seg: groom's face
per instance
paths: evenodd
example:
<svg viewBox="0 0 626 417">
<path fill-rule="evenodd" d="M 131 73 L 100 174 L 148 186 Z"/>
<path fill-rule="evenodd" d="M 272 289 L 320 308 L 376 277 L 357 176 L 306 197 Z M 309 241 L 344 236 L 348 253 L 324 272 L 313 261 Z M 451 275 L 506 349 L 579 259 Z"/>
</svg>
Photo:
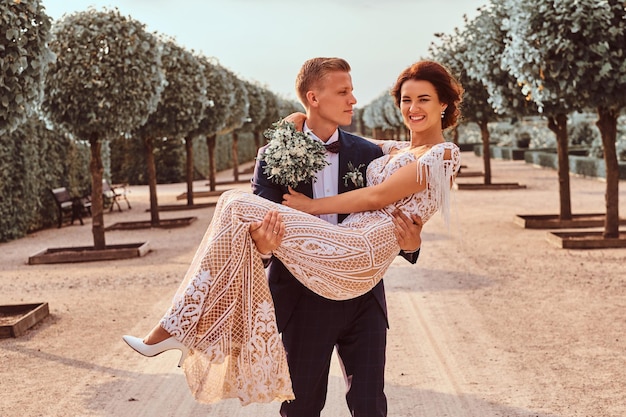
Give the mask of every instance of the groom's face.
<svg viewBox="0 0 626 417">
<path fill-rule="evenodd" d="M 346 126 L 351 124 L 353 113 L 353 107 L 357 101 L 353 94 L 353 87 L 351 77 L 348 72 L 338 71 L 334 71 L 327 74 L 319 83 L 316 89 L 316 96 L 317 102 L 315 107 L 319 116 L 327 121 L 340 126 Z"/>
</svg>

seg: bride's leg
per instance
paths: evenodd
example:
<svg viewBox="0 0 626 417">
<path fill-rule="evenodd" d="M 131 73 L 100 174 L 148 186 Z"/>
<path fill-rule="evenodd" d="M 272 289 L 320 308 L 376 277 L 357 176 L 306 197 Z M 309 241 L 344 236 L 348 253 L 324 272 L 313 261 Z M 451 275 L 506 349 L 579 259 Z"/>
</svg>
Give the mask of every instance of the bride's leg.
<svg viewBox="0 0 626 417">
<path fill-rule="evenodd" d="M 336 226 L 315 217 L 306 215 L 300 212 L 281 213 L 286 227 L 285 236 L 279 248 L 272 253 L 281 260 L 294 276 L 308 288 L 323 297 L 335 300 L 344 300 L 357 297 L 372 289 L 382 278 L 386 270 L 400 250 L 393 231 L 393 224 L 389 216 L 364 216 L 360 222 L 353 221 L 350 227 Z"/>
<path fill-rule="evenodd" d="M 158 323 L 142 341 L 147 345 L 153 345 L 158 343 L 171 337 L 170 333 L 169 333 Z"/>
<path fill-rule="evenodd" d="M 222 194 L 217 204 L 210 224 L 201 243 L 173 300 L 171 307 L 161 320 L 159 325 L 171 336 L 191 347 L 196 347 L 197 342 L 202 344 L 212 338 L 205 335 L 207 331 L 214 332 L 213 323 L 233 308 L 237 293 L 241 291 L 235 274 L 242 274 L 241 268 L 246 268 L 252 257 L 258 257 L 258 261 L 261 265 L 261 272 L 264 274 L 259 254 L 252 248 L 252 253 L 243 258 L 252 241 L 249 232 L 250 225 L 261 221 L 268 212 L 286 207 L 254 195 L 235 190 L 231 190 Z M 211 314 L 207 314 L 206 306 L 210 306 Z M 249 270 L 244 275 L 249 276 Z M 157 333 L 163 336 L 157 328 Z"/>
</svg>

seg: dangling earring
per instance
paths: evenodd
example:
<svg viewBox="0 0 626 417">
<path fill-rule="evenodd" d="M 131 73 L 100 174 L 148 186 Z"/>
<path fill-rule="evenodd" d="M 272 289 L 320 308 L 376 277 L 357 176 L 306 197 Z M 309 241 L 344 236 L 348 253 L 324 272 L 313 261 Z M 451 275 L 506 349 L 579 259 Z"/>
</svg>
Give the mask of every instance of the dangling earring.
<svg viewBox="0 0 626 417">
<path fill-rule="evenodd" d="M 441 111 L 441 118 L 443 119 L 445 115 L 445 109 Z"/>
</svg>

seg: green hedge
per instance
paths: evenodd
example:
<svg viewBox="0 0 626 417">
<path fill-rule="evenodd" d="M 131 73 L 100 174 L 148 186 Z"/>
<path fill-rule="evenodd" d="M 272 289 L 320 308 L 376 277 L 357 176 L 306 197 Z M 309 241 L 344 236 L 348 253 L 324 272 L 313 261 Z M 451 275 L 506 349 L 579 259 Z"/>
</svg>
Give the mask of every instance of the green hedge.
<svg viewBox="0 0 626 417">
<path fill-rule="evenodd" d="M 573 155 L 569 154 L 569 162 L 570 172 L 576 174 L 589 177 L 606 178 L 606 173 L 605 160 L 593 157 Z M 525 162 L 531 164 L 549 168 L 558 169 L 558 156 L 556 152 L 550 152 L 539 151 L 535 152 L 526 152 L 525 157 Z M 619 177 L 620 180 L 626 180 L 626 163 L 618 161 Z"/>
<path fill-rule="evenodd" d="M 88 146 L 77 143 L 68 136 L 49 130 L 44 122 L 38 119 L 30 119 L 12 133 L 4 136 L 0 140 L 0 216 L 0 242 L 20 238 L 33 231 L 56 224 L 57 220 L 57 210 L 50 189 L 62 186 L 67 187 L 73 196 L 81 196 L 89 191 L 90 179 L 88 170 L 89 152 Z"/>
<path fill-rule="evenodd" d="M 50 190 L 64 185 L 74 197 L 89 195 L 91 191 L 91 179 L 89 171 L 90 150 L 88 144 L 73 140 L 70 135 L 51 130 L 39 118 L 28 121 L 11 134 L 3 136 L 0 141 L 0 242 L 21 238 L 30 232 L 57 225 L 58 212 Z M 122 138 L 103 144 L 102 149 L 105 176 L 115 183 L 146 184 L 144 153 L 140 142 Z M 185 149 L 182 141 L 158 141 L 155 151 L 158 183 L 185 182 Z M 196 179 L 208 178 L 208 154 L 206 140 L 199 138 L 194 141 L 194 156 Z M 217 170 L 224 170 L 232 167 L 231 152 L 233 135 L 218 136 L 216 148 Z M 238 148 L 239 162 L 252 161 L 257 154 L 252 133 L 243 133 L 239 135 Z"/>
</svg>

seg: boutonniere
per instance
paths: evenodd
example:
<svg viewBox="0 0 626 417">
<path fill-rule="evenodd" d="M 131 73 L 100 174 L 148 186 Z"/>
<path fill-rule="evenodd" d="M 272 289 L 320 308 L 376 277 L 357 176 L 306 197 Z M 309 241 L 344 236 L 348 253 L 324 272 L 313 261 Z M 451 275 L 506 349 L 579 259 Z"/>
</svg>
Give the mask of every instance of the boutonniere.
<svg viewBox="0 0 626 417">
<path fill-rule="evenodd" d="M 348 162 L 348 171 L 343 177 L 344 183 L 347 188 L 348 185 L 348 181 L 351 181 L 354 186 L 358 188 L 365 186 L 363 175 L 360 169 L 366 166 L 362 164 L 355 168 L 352 162 Z"/>
</svg>

